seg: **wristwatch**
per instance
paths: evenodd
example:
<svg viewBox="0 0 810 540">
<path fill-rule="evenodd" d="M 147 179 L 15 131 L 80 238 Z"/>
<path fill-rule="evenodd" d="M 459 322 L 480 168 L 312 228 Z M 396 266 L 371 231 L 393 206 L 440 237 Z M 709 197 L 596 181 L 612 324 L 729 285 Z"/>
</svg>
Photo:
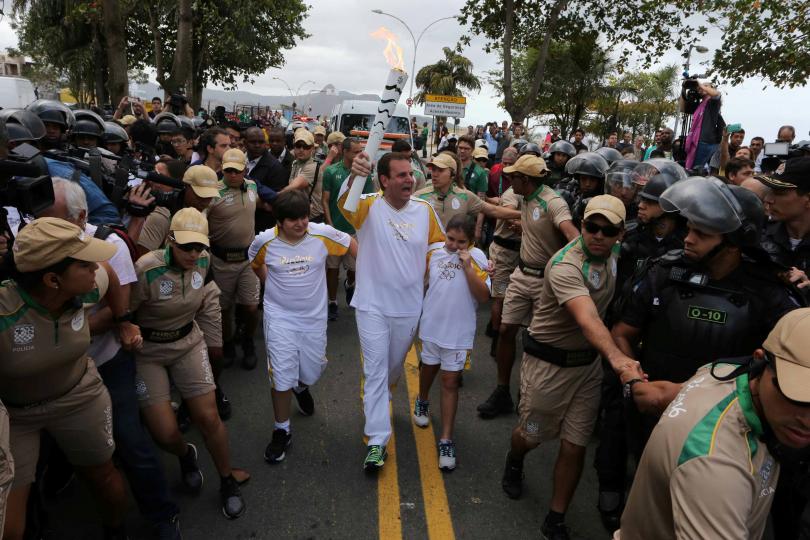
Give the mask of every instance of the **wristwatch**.
<svg viewBox="0 0 810 540">
<path fill-rule="evenodd" d="M 128 309 L 125 313 L 119 316 L 114 316 L 114 321 L 117 325 L 118 324 L 125 322 L 133 322 L 134 318 L 134 314 L 130 311 Z"/>
<path fill-rule="evenodd" d="M 632 388 L 636 383 L 643 382 L 643 380 L 639 378 L 636 378 L 631 380 L 624 383 L 623 388 L 623 395 L 624 399 L 633 399 L 633 392 Z"/>
</svg>

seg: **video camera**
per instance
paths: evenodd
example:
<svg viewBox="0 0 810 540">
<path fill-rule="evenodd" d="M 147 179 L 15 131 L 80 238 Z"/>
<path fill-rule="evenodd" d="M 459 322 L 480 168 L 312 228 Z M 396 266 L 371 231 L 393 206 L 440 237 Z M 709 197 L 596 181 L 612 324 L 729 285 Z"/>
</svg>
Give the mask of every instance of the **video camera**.
<svg viewBox="0 0 810 540">
<path fill-rule="evenodd" d="M 699 79 L 704 77 L 700 75 L 691 75 L 693 76 L 688 76 L 683 80 L 681 88 L 681 97 L 684 103 L 684 108 L 683 112 L 686 114 L 693 114 L 702 101 L 702 97 L 699 91 Z"/>
<path fill-rule="evenodd" d="M 783 141 L 777 141 L 770 143 L 766 143 L 762 151 L 764 156 L 761 162 L 761 169 L 763 173 L 769 173 L 775 171 L 781 164 L 790 159 L 807 156 L 810 152 L 810 141 L 804 140 L 794 144 Z"/>
</svg>

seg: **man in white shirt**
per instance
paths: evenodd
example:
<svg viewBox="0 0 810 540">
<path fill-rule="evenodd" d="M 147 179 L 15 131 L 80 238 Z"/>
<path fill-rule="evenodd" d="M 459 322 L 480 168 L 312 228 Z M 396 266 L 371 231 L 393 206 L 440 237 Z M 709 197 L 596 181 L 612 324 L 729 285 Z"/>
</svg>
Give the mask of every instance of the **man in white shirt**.
<svg viewBox="0 0 810 540">
<path fill-rule="evenodd" d="M 385 154 L 376 165 L 382 192 L 363 195 L 355 212 L 348 212 L 343 208 L 353 179 L 359 175 L 363 180 L 371 173 L 369 156 L 365 152 L 354 158 L 352 173 L 343 184 L 337 204 L 346 219 L 356 229 L 359 246 L 356 275 L 356 289 L 351 304 L 356 310 L 356 317 L 363 357 L 365 433 L 368 438 L 368 449 L 363 469 L 372 473 L 383 466 L 387 454 L 385 448 L 392 431 L 388 407 L 391 384 L 395 383 L 401 374 L 405 356 L 412 344 L 422 307 L 426 257 L 430 243 L 444 241 L 445 237 L 439 218 L 430 203 L 412 197 L 414 180 L 409 158 L 396 153 Z"/>
</svg>

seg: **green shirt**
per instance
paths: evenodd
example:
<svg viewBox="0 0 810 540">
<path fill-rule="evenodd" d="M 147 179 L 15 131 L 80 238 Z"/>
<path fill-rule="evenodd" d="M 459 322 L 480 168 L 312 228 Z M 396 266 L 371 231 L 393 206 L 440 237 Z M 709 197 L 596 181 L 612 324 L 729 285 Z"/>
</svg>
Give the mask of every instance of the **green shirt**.
<svg viewBox="0 0 810 540">
<path fill-rule="evenodd" d="M 355 234 L 355 228 L 345 219 L 338 206 L 338 199 L 341 187 L 343 183 L 351 173 L 342 160 L 326 168 L 323 174 L 323 191 L 329 192 L 329 208 L 333 227 L 341 231 L 351 235 Z M 372 193 L 375 191 L 373 182 L 370 176 L 367 179 L 362 193 Z"/>
<path fill-rule="evenodd" d="M 477 195 L 479 193 L 486 193 L 488 189 L 488 176 L 485 170 L 476 163 L 473 162 L 462 169 L 462 178 L 467 189 Z M 474 167 L 473 171 L 470 175 L 467 181 L 470 167 Z"/>
</svg>

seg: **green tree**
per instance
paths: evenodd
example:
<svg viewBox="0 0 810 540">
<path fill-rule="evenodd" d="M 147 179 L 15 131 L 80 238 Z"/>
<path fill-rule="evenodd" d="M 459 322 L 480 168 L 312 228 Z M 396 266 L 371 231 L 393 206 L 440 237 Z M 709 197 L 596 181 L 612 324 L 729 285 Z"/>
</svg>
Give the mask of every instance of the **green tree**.
<svg viewBox="0 0 810 540">
<path fill-rule="evenodd" d="M 473 91 L 480 91 L 481 85 L 480 81 L 473 71 L 473 63 L 467 58 L 459 54 L 448 47 L 443 48 L 444 58 L 433 64 L 422 67 L 416 74 L 415 83 L 419 90 L 415 97 L 417 103 L 424 104 L 426 94 L 434 94 L 457 96 L 462 96 L 464 90 Z"/>
</svg>

